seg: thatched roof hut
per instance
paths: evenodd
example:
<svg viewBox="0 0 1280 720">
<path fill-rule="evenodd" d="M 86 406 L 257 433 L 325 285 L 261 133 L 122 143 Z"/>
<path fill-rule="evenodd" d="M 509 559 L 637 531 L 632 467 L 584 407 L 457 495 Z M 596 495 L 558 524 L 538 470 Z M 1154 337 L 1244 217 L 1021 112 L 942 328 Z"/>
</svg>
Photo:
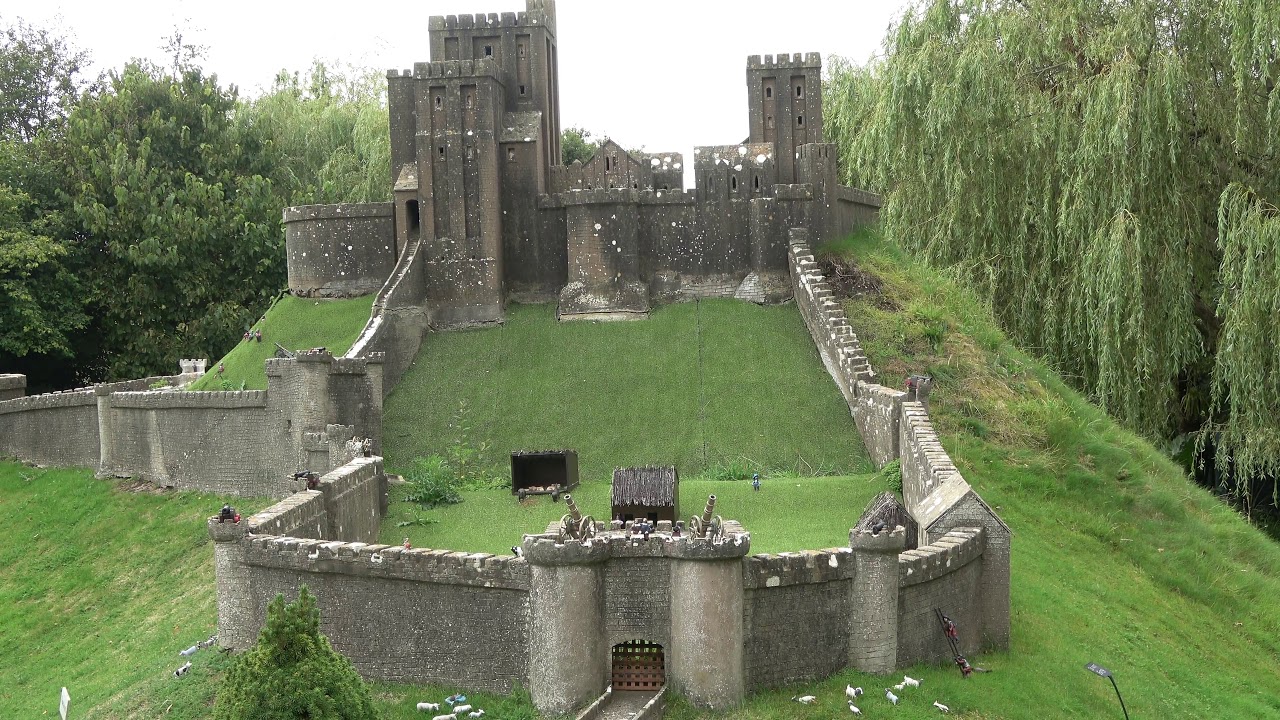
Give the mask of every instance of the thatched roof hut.
<svg viewBox="0 0 1280 720">
<path fill-rule="evenodd" d="M 678 515 L 678 473 L 674 466 L 616 468 L 613 475 L 611 498 L 612 516 L 623 520 L 646 518 L 653 520 L 675 520 Z"/>
</svg>

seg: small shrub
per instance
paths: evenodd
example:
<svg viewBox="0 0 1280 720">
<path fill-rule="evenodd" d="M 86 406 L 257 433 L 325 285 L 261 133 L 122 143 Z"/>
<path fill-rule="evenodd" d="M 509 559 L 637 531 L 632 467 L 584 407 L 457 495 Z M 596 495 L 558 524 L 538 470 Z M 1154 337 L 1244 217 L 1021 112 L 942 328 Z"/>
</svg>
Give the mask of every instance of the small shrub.
<svg viewBox="0 0 1280 720">
<path fill-rule="evenodd" d="M 148 387 L 152 390 L 158 390 L 167 388 L 169 385 L 168 381 L 163 379 L 159 379 L 152 382 Z"/>
<path fill-rule="evenodd" d="M 279 718 L 307 718 L 311 720 L 377 720 L 379 716 L 368 688 L 350 661 L 336 652 L 319 630 L 320 616 L 315 598 L 304 585 L 296 602 L 286 604 L 283 595 L 277 595 L 268 607 L 266 623 L 255 647 L 236 659 L 227 674 L 218 694 L 213 716 L 217 720 L 275 720 Z"/>
<path fill-rule="evenodd" d="M 734 460 L 727 463 L 717 465 L 708 469 L 705 475 L 707 479 L 717 481 L 735 481 L 750 480 L 757 471 L 749 464 L 741 460 Z"/>
<path fill-rule="evenodd" d="M 405 500 L 427 507 L 460 503 L 462 499 L 459 491 L 460 481 L 455 471 L 444 457 L 437 455 L 431 455 L 426 458 L 416 459 L 411 470 L 405 475 L 406 485 Z"/>
<path fill-rule="evenodd" d="M 883 482 L 899 495 L 903 493 L 903 486 L 901 460 L 894 460 L 887 464 L 879 471 Z"/>
</svg>

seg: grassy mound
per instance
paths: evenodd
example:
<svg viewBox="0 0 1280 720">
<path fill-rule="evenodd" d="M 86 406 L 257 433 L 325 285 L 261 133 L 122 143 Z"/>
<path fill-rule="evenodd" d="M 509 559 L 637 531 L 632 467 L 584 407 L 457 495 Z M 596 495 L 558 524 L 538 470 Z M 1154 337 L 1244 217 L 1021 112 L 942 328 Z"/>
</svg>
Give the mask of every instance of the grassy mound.
<svg viewBox="0 0 1280 720">
<path fill-rule="evenodd" d="M 867 688 L 864 717 L 933 718 L 935 699 L 951 707 L 953 718 L 1122 718 L 1111 684 L 1083 669 L 1091 661 L 1113 670 L 1132 718 L 1277 718 L 1280 711 L 1280 546 L 1188 479 L 1183 471 L 1143 440 L 1122 429 L 1046 367 L 1008 344 L 979 299 L 874 236 L 863 236 L 836 249 L 854 295 L 847 303 L 849 317 L 886 384 L 910 372 L 926 371 L 935 377 L 931 411 L 945 446 L 965 476 L 1013 528 L 1012 650 L 974 661 L 994 671 L 963 682 L 952 668 L 913 668 L 907 674 L 924 679 L 923 687 L 902 693 L 902 704 L 893 710 L 883 696 L 887 680 L 850 672 L 826 681 L 755 696 L 735 717 L 749 720 L 849 717 L 842 698 L 846 681 Z M 680 704 L 667 713 L 671 720 L 711 717 Z M 804 707 L 788 699 L 802 691 L 819 696 L 818 705 Z"/>
<path fill-rule="evenodd" d="M 358 338 L 370 315 L 374 295 L 348 299 L 313 299 L 283 295 L 253 328 L 262 332 L 262 341 L 239 342 L 221 361 L 225 366 L 225 372 L 220 376 L 216 373 L 217 361 L 211 365 L 207 374 L 191 385 L 190 390 L 266 389 L 264 361 L 274 356 L 277 343 L 293 351 L 325 346 L 335 356 L 345 353 Z"/>
<path fill-rule="evenodd" d="M 96 480 L 89 470 L 39 470 L 0 460 L 0 561 L 5 569 L 0 578 L 0 715 L 6 718 L 57 717 L 60 688 L 66 685 L 72 697 L 69 716 L 86 720 L 153 719 L 192 720 L 208 718 L 218 683 L 229 665 L 227 656 L 211 648 L 196 653 L 191 672 L 176 680 L 171 673 L 186 660 L 178 652 L 217 631 L 212 543 L 205 528 L 205 518 L 229 501 L 243 512 L 253 512 L 271 503 L 264 499 L 229 499 L 205 494 L 165 492 Z M 459 689 L 373 684 L 375 702 L 386 720 L 420 718 L 413 705 L 420 700 L 440 700 Z M 527 720 L 535 717 L 526 695 L 509 698 L 475 695 L 491 716 Z"/>
<path fill-rule="evenodd" d="M 506 473 L 511 450 L 569 448 L 578 450 L 583 481 L 607 480 L 615 466 L 675 464 L 684 476 L 730 467 L 804 475 L 828 475 L 864 472 L 871 469 L 845 404 L 823 367 L 799 315 L 792 306 L 761 307 L 725 299 L 660 307 L 648 320 L 622 323 L 555 322 L 553 305 L 511 306 L 504 328 L 430 335 L 413 365 L 384 404 L 384 453 L 392 470 L 405 471 L 417 457 L 444 453 L 454 442 L 485 449 L 479 462 Z"/>
<path fill-rule="evenodd" d="M 836 477 L 804 477 L 772 476 L 764 478 L 760 492 L 754 491 L 748 481 L 680 480 L 680 518 L 700 514 L 710 493 L 717 495 L 717 514 L 740 521 L 751 534 L 753 554 L 846 546 L 849 531 L 873 496 L 889 488 L 878 474 Z M 557 521 L 568 511 L 563 502 L 555 503 L 547 496 L 535 496 L 520 502 L 506 489 L 464 491 L 464 503 L 422 511 L 411 503 L 393 502 L 390 515 L 383 522 L 379 542 L 398 545 L 407 536 L 414 546 L 507 554 L 524 533 L 542 532 L 550 522 Z M 581 511 L 603 521 L 609 517 L 610 485 L 604 482 L 583 483 L 572 494 Z"/>
</svg>

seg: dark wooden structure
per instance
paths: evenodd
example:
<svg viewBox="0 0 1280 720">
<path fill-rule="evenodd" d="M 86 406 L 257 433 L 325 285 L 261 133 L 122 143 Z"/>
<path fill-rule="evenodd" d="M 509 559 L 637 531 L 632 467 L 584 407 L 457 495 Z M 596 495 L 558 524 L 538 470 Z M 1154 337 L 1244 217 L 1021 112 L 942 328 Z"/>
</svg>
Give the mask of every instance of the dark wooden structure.
<svg viewBox="0 0 1280 720">
<path fill-rule="evenodd" d="M 675 521 L 678 517 L 678 474 L 674 466 L 618 468 L 614 471 L 611 494 L 611 518 L 628 520 L 647 519 L 654 522 L 662 520 Z"/>
<path fill-rule="evenodd" d="M 880 526 L 889 531 L 900 524 L 906 531 L 906 549 L 910 550 L 918 548 L 918 525 L 892 492 L 886 491 L 879 494 L 869 502 L 864 512 L 854 527 L 855 531 L 872 531 L 875 527 Z"/>
<path fill-rule="evenodd" d="M 573 489 L 579 484 L 578 461 L 576 450 L 545 450 L 543 451 L 516 451 L 511 454 L 512 493 L 523 499 L 528 495 L 549 494 L 557 501 L 560 495 Z"/>
<path fill-rule="evenodd" d="M 612 649 L 612 686 L 614 691 L 656 691 L 665 684 L 665 659 L 662 645 L 637 640 L 616 644 Z"/>
</svg>

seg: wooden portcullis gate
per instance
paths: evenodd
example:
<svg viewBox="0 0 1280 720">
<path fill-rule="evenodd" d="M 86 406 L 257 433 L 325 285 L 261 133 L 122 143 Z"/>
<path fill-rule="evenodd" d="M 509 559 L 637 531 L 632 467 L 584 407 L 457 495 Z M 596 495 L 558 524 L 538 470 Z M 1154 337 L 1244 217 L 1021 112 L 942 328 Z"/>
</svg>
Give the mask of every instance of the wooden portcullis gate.
<svg viewBox="0 0 1280 720">
<path fill-rule="evenodd" d="M 656 691 L 665 684 L 665 656 L 661 645 L 638 640 L 634 640 L 612 646 L 612 686 L 615 691 Z"/>
</svg>

